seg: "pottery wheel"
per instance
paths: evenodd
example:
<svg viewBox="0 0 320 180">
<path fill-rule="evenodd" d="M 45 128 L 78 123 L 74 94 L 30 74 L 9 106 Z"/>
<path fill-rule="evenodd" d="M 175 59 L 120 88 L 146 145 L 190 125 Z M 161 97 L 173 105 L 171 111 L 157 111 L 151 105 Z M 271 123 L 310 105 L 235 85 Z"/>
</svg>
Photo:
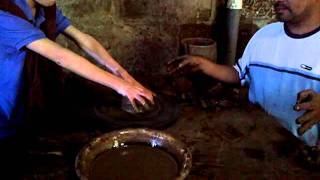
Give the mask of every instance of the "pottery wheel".
<svg viewBox="0 0 320 180">
<path fill-rule="evenodd" d="M 94 113 L 102 122 L 107 124 L 108 126 L 116 129 L 123 128 L 142 127 L 149 128 L 162 129 L 167 127 L 171 124 L 174 123 L 178 116 L 179 109 L 178 104 L 170 99 L 170 97 L 163 95 L 157 95 L 156 104 L 152 111 L 149 111 L 141 113 L 132 114 L 122 110 L 120 106 L 107 104 L 106 105 L 102 104 L 94 108 Z"/>
</svg>

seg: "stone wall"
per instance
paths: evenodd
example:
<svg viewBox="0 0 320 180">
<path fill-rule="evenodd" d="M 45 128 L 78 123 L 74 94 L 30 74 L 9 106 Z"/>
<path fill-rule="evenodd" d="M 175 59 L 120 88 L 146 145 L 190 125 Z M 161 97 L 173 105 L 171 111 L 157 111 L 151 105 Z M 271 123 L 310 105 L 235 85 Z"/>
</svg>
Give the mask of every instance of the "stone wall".
<svg viewBox="0 0 320 180">
<path fill-rule="evenodd" d="M 244 0 L 244 8 L 242 12 L 243 21 L 250 21 L 260 27 L 261 27 L 268 23 L 272 22 L 275 18 L 273 7 L 273 0 Z"/>
<path fill-rule="evenodd" d="M 77 28 L 92 35 L 106 47 L 113 56 L 127 69 L 133 73 L 142 73 L 152 74 L 165 72 L 163 64 L 179 54 L 179 42 L 182 37 L 202 35 L 205 36 L 211 36 L 211 25 L 215 23 L 217 6 L 224 3 L 224 0 L 71 0 L 65 1 L 61 0 L 57 0 L 58 5 L 63 11 L 65 15 L 69 17 Z M 65 46 L 82 54 L 74 44 L 68 41 L 63 38 L 59 38 L 59 42 Z M 266 2 L 261 0 L 245 0 L 246 7 L 251 10 L 252 5 L 258 2 Z M 248 15 L 248 11 L 244 11 L 244 16 Z"/>
<path fill-rule="evenodd" d="M 136 73 L 144 72 L 147 73 L 156 73 L 163 72 L 163 64 L 178 54 L 180 25 L 190 23 L 202 23 L 211 24 L 215 17 L 215 0 L 120 0 L 70 0 L 66 1 L 58 0 L 58 5 L 63 11 L 65 15 L 69 17 L 77 28 L 92 35 L 100 41 L 118 61 L 130 71 Z M 77 49 L 73 44 L 61 38 L 58 39 L 63 45 L 73 49 Z"/>
<path fill-rule="evenodd" d="M 241 21 L 239 31 L 238 47 L 237 54 L 237 59 L 241 57 L 244 50 L 248 42 L 251 38 L 254 33 L 260 28 L 264 26 L 269 23 L 274 22 L 275 18 L 273 7 L 273 0 L 244 0 L 244 7 L 242 11 Z"/>
</svg>

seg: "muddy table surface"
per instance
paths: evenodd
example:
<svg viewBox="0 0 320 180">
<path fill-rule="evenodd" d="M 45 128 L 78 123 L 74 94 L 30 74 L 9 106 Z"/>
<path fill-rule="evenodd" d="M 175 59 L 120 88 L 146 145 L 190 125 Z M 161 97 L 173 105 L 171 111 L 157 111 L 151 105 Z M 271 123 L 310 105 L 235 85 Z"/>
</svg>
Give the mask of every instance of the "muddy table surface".
<svg viewBox="0 0 320 180">
<path fill-rule="evenodd" d="M 245 108 L 237 107 L 233 107 L 227 110 L 223 110 L 214 112 L 205 112 L 200 109 L 192 107 L 184 107 L 181 113 L 183 115 L 180 119 L 174 126 L 169 128 L 167 131 L 179 138 L 187 144 L 192 151 L 193 157 L 193 167 L 188 179 L 320 179 L 320 172 L 311 171 L 304 169 L 300 163 L 296 159 L 298 151 L 297 147 L 302 145 L 301 142 L 294 137 L 277 123 L 273 118 L 265 114 L 261 109 L 253 107 Z"/>
<path fill-rule="evenodd" d="M 206 111 L 200 108 L 182 104 L 181 109 L 180 117 L 176 123 L 164 131 L 169 133 L 186 143 L 192 152 L 193 158 L 193 167 L 188 179 L 320 179 L 320 172 L 314 172 L 304 169 L 295 161 L 296 153 L 296 147 L 300 143 L 278 124 L 273 118 L 268 116 L 259 108 L 242 106 L 234 107 L 218 110 Z M 103 133 L 106 131 L 93 129 L 84 131 L 80 130 L 73 132 L 60 132 L 53 135 L 46 135 L 38 138 L 39 148 L 36 146 L 30 150 L 36 158 L 32 164 L 32 169 L 24 179 L 77 179 L 74 173 L 74 160 L 76 155 L 83 145 L 90 141 L 90 139 Z"/>
<path fill-rule="evenodd" d="M 179 103 L 180 109 L 180 114 L 178 120 L 171 126 L 164 130 L 182 141 L 190 148 L 193 158 L 193 164 L 191 172 L 187 179 L 193 180 L 210 179 L 313 179 L 320 179 L 320 171 L 310 171 L 306 169 L 296 161 L 297 153 L 297 147 L 301 145 L 299 141 L 278 124 L 273 118 L 264 113 L 261 109 L 248 104 L 245 97 L 245 102 L 235 99 L 231 106 L 224 102 L 225 107 L 221 108 L 204 109 L 200 106 L 193 103 Z M 96 122 L 94 118 L 88 116 L 90 105 L 80 109 L 76 108 L 75 111 L 78 116 L 68 118 L 59 122 L 54 121 L 55 129 L 45 121 L 44 122 L 52 131 L 42 130 L 42 134 L 36 136 L 36 140 L 28 151 L 32 154 L 31 160 L 30 169 L 24 179 L 77 179 L 74 168 L 75 157 L 82 147 L 88 143 L 93 138 L 111 130 Z M 88 103 L 92 98 L 89 96 L 79 94 L 78 98 L 74 98 L 71 102 L 75 105 L 82 103 L 87 97 Z M 106 88 L 99 91 L 95 91 L 85 94 L 102 94 L 106 92 Z M 228 97 L 228 94 L 223 89 L 221 97 Z M 82 89 L 80 88 L 70 88 L 79 90 L 70 92 L 73 94 Z M 99 95 L 97 99 L 103 99 L 103 96 Z M 151 82 L 159 82 L 164 78 L 160 78 L 160 80 Z M 150 89 L 159 89 L 157 86 Z M 216 90 L 213 94 L 218 94 Z"/>
</svg>

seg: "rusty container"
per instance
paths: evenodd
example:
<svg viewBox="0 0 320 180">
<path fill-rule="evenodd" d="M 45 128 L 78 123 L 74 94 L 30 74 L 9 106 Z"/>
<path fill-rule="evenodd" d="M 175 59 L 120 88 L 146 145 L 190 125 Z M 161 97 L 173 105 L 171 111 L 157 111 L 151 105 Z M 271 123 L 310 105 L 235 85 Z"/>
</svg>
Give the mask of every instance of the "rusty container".
<svg viewBox="0 0 320 180">
<path fill-rule="evenodd" d="M 195 55 L 204 57 L 212 61 L 212 62 L 216 62 L 217 60 L 217 43 L 213 39 L 207 38 L 197 37 L 193 37 L 195 38 L 186 38 L 181 41 L 182 44 L 184 49 L 185 53 L 191 55 Z"/>
</svg>

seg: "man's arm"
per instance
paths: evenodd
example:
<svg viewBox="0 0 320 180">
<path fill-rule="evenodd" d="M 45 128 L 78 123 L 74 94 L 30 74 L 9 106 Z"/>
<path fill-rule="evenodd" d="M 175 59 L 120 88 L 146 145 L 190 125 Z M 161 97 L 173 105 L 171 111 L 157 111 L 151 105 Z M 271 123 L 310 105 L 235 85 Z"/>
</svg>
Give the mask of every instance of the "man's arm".
<svg viewBox="0 0 320 180">
<path fill-rule="evenodd" d="M 120 78 L 109 73 L 99 68 L 84 58 L 76 54 L 69 50 L 62 47 L 56 43 L 48 39 L 41 39 L 31 43 L 27 45 L 27 48 L 53 61 L 59 65 L 75 73 L 80 75 L 85 78 L 109 87 L 115 90 L 120 94 L 128 97 L 132 103 L 135 98 L 143 104 L 144 104 L 144 100 L 141 96 L 145 97 L 151 101 L 153 100 L 152 94 L 142 88 L 130 84 Z"/>
<path fill-rule="evenodd" d="M 238 84 L 240 83 L 240 79 L 238 73 L 234 67 L 225 65 L 216 64 L 206 60 L 201 60 L 204 61 L 202 65 L 202 71 L 206 74 L 220 81 L 226 82 L 227 83 Z"/>
<path fill-rule="evenodd" d="M 190 68 L 190 66 L 192 70 L 199 70 L 208 75 L 218 80 L 223 82 L 237 84 L 235 83 L 240 83 L 240 79 L 238 73 L 234 67 L 230 66 L 222 65 L 214 63 L 202 57 L 186 55 L 187 56 L 183 56 L 179 57 L 172 61 L 168 63 L 169 69 L 169 73 L 174 73 L 179 71 L 183 71 L 184 68 Z M 174 66 L 170 68 L 171 64 L 175 64 Z M 179 62 L 178 64 L 174 62 Z"/>
</svg>

